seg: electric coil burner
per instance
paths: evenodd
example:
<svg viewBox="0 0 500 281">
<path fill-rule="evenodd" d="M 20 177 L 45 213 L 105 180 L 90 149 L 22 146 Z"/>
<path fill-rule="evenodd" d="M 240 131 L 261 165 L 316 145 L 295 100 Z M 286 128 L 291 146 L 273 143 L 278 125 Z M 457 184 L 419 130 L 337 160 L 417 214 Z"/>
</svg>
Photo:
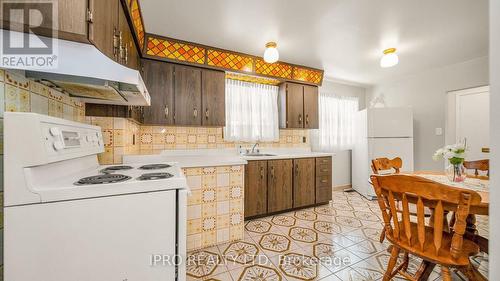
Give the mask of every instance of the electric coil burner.
<svg viewBox="0 0 500 281">
<path fill-rule="evenodd" d="M 164 179 L 168 178 L 173 177 L 173 175 L 169 173 L 146 173 L 137 178 L 139 180 L 151 180 Z"/>
<path fill-rule="evenodd" d="M 81 179 L 76 182 L 75 185 L 89 185 L 104 184 L 115 183 L 125 181 L 132 178 L 128 176 L 120 174 L 102 174 L 104 175 L 99 175 L 87 177 Z"/>
<path fill-rule="evenodd" d="M 117 171 L 124 170 L 128 170 L 133 169 L 133 167 L 124 165 L 120 165 L 118 166 L 114 166 L 106 167 L 106 168 L 101 170 L 100 172 L 103 173 L 107 174 L 110 173 Z"/>
<path fill-rule="evenodd" d="M 171 165 L 167 164 L 147 164 L 149 165 L 144 165 L 140 167 L 139 168 L 139 169 L 146 170 L 152 170 L 163 169 L 171 167 Z"/>
</svg>

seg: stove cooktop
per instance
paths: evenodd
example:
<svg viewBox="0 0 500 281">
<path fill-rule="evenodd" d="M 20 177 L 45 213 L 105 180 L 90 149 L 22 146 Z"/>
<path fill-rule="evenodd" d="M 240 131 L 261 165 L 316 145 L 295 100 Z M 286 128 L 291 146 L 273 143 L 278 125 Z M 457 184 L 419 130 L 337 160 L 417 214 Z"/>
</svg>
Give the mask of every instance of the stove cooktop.
<svg viewBox="0 0 500 281">
<path fill-rule="evenodd" d="M 98 175 L 86 177 L 79 180 L 74 184 L 77 185 L 90 185 L 105 184 L 121 182 L 131 179 L 131 177 L 129 176 L 124 175 L 120 174 L 101 174 L 103 175 Z"/>
<path fill-rule="evenodd" d="M 107 174 L 108 173 L 112 173 L 118 171 L 129 170 L 134 168 L 132 166 L 124 165 L 120 165 L 116 166 L 110 166 L 103 169 L 99 172 Z"/>
<path fill-rule="evenodd" d="M 148 173 L 144 174 L 137 178 L 137 180 L 142 180 L 140 181 L 146 180 L 150 180 L 165 179 L 173 177 L 173 175 L 169 173 L 163 172 L 165 173 Z"/>
<path fill-rule="evenodd" d="M 148 164 L 146 165 L 141 166 L 137 169 L 146 170 L 152 170 L 163 169 L 171 167 L 171 165 L 167 164 Z"/>
</svg>

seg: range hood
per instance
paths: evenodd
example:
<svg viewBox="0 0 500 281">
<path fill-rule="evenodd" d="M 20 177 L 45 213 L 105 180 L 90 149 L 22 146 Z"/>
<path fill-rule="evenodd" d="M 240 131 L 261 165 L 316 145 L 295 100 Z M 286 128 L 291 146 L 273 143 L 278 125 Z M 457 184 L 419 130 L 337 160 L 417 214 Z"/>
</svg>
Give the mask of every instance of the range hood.
<svg viewBox="0 0 500 281">
<path fill-rule="evenodd" d="M 51 87 L 67 93 L 71 96 L 80 98 L 84 102 L 107 104 L 149 106 L 151 102 L 147 89 L 139 71 L 126 67 L 114 61 L 103 54 L 97 48 L 90 44 L 69 41 L 58 39 L 54 39 L 54 46 L 56 47 L 57 61 L 57 67 L 50 69 L 45 69 L 25 70 L 26 77 L 38 81 Z M 13 33 L 19 33 L 23 37 L 22 33 L 10 31 Z M 13 34 L 10 36 L 17 36 Z"/>
</svg>

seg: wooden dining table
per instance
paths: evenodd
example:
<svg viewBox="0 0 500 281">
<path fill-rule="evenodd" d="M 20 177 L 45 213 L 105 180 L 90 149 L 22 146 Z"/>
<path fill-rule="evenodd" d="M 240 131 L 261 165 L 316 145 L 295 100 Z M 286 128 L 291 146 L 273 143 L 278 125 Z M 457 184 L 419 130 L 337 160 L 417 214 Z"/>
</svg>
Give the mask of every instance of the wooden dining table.
<svg viewBox="0 0 500 281">
<path fill-rule="evenodd" d="M 467 175 L 466 181 L 459 183 L 451 182 L 443 172 L 429 171 L 416 171 L 412 172 L 407 172 L 403 174 L 407 174 L 421 177 L 454 187 L 462 188 L 475 191 L 481 196 L 481 203 L 470 207 L 470 214 L 467 219 L 467 224 L 465 237 L 477 243 L 482 252 L 488 253 L 488 238 L 480 236 L 477 230 L 476 219 L 476 215 L 482 215 L 489 216 L 489 181 L 488 177 L 483 176 Z M 428 262 L 423 262 L 418 270 L 424 272 L 419 280 L 427 280 L 435 265 Z"/>
</svg>

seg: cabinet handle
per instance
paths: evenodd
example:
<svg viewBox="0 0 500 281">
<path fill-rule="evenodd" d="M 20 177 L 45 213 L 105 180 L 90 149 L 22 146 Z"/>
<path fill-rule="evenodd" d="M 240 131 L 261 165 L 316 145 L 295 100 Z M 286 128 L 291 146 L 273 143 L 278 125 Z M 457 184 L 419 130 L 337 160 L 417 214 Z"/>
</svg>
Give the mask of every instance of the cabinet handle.
<svg viewBox="0 0 500 281">
<path fill-rule="evenodd" d="M 323 172 L 327 172 L 329 170 L 327 169 L 322 169 L 321 171 Z"/>
<path fill-rule="evenodd" d="M 90 9 L 89 7 L 87 10 L 87 22 L 89 23 L 93 23 L 93 14 L 91 10 Z M 93 3 L 92 4 L 93 6 Z"/>
<path fill-rule="evenodd" d="M 298 116 L 298 120 L 299 124 L 302 124 L 302 116 L 300 113 Z"/>
<path fill-rule="evenodd" d="M 119 36 L 118 38 L 116 27 L 113 30 L 113 54 L 116 60 L 118 58 L 119 46 Z"/>
<path fill-rule="evenodd" d="M 327 183 L 329 181 L 327 180 L 321 180 L 321 183 Z"/>
<path fill-rule="evenodd" d="M 299 168 L 298 165 L 295 165 L 295 173 L 298 177 L 299 172 Z"/>
<path fill-rule="evenodd" d="M 275 175 L 274 174 L 274 168 L 275 167 L 271 166 L 271 177 L 273 180 Z"/>
<path fill-rule="evenodd" d="M 260 169 L 260 178 L 263 179 L 264 177 L 264 170 L 262 166 Z"/>
<path fill-rule="evenodd" d="M 307 126 L 309 123 L 309 117 L 307 113 L 306 115 L 306 120 L 305 121 Z"/>
<path fill-rule="evenodd" d="M 124 57 L 125 65 L 129 64 L 128 63 L 128 58 L 129 52 L 128 54 L 128 49 L 129 48 L 125 47 L 125 52 Z"/>
<path fill-rule="evenodd" d="M 168 105 L 169 104 L 165 105 L 164 111 L 165 115 L 165 118 L 168 118 L 169 114 L 169 110 Z"/>
<path fill-rule="evenodd" d="M 195 119 L 198 115 L 198 112 L 196 108 L 194 108 L 193 112 L 193 116 Z"/>
<path fill-rule="evenodd" d="M 210 109 L 206 108 L 205 115 L 206 119 L 208 120 L 209 116 L 209 110 Z"/>
</svg>

